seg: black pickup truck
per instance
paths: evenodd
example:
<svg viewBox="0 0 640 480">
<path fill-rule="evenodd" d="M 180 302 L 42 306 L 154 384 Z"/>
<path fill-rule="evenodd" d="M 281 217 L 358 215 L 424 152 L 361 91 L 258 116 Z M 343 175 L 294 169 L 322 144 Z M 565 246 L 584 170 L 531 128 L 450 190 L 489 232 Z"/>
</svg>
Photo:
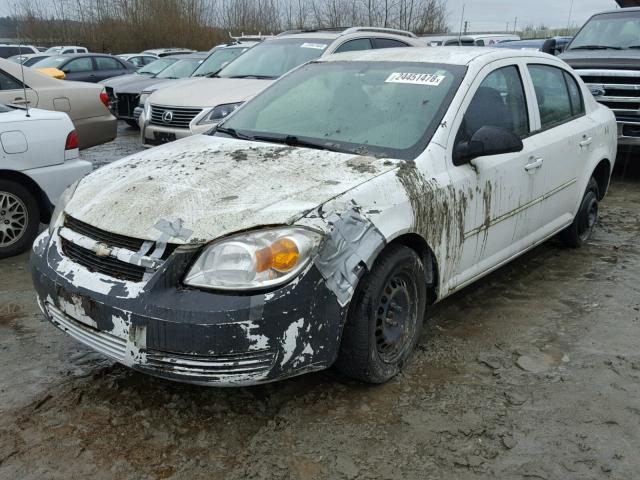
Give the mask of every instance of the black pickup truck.
<svg viewBox="0 0 640 480">
<path fill-rule="evenodd" d="M 566 62 L 579 74 L 590 89 L 596 100 L 612 109 L 616 116 L 618 123 L 619 145 L 640 145 L 640 8 L 624 8 L 617 10 L 599 13 L 589 19 L 560 56 Z"/>
</svg>

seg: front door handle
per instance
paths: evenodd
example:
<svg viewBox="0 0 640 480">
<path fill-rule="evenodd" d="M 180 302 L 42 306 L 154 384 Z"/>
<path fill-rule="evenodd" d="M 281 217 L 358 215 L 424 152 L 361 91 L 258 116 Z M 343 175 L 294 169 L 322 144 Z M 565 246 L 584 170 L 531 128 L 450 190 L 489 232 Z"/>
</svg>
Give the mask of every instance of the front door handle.
<svg viewBox="0 0 640 480">
<path fill-rule="evenodd" d="M 581 147 L 585 147 L 589 146 L 592 142 L 592 137 L 587 137 L 586 135 L 582 137 L 584 138 L 583 139 L 579 144 Z"/>
<path fill-rule="evenodd" d="M 533 162 L 526 165 L 525 166 L 525 171 L 526 171 L 531 174 L 535 173 L 538 169 L 542 167 L 543 163 L 543 158 L 532 158 L 529 160 L 533 160 Z"/>
<path fill-rule="evenodd" d="M 22 97 L 17 97 L 13 99 L 13 103 L 28 104 L 32 103 L 29 101 L 24 101 L 26 100 Z"/>
</svg>

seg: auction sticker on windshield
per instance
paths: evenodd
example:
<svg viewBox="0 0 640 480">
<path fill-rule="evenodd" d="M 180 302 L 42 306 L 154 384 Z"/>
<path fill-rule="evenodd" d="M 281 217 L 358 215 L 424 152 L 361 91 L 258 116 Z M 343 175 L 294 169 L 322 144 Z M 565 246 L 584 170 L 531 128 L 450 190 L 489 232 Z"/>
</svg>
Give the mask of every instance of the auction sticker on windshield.
<svg viewBox="0 0 640 480">
<path fill-rule="evenodd" d="M 385 83 L 396 83 L 411 84 L 433 86 L 439 86 L 446 77 L 444 75 L 440 75 L 420 73 L 407 73 L 393 72 L 385 81 Z"/>
<path fill-rule="evenodd" d="M 323 50 L 328 46 L 326 44 L 310 43 L 303 43 L 301 46 L 301 48 L 309 48 Z"/>
</svg>

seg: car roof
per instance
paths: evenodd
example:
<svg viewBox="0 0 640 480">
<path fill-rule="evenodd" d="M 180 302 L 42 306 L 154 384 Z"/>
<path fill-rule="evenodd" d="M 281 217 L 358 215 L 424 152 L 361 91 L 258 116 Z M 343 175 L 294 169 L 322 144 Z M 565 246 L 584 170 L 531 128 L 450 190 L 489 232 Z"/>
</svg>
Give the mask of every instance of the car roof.
<svg viewBox="0 0 640 480">
<path fill-rule="evenodd" d="M 162 58 L 174 58 L 179 60 L 190 59 L 203 59 L 207 57 L 209 53 L 205 52 L 195 52 L 193 53 L 186 54 L 180 55 L 176 55 L 172 56 L 170 55 Z"/>
<path fill-rule="evenodd" d="M 619 13 L 632 12 L 640 12 L 640 7 L 624 7 L 626 8 L 621 8 L 613 10 L 609 10 L 598 12 L 591 16 L 595 16 L 603 14 Z"/>
<path fill-rule="evenodd" d="M 334 40 L 343 36 L 359 34 L 400 36 L 413 39 L 418 38 L 412 33 L 407 31 L 388 28 L 370 27 L 337 27 L 333 28 L 312 30 L 292 30 L 283 32 L 275 37 L 268 38 L 264 41 L 269 41 L 280 38 L 309 38 Z"/>
<path fill-rule="evenodd" d="M 430 47 L 396 48 L 379 49 L 348 52 L 326 56 L 318 60 L 322 62 L 327 61 L 356 61 L 379 62 L 405 62 L 428 63 L 459 65 L 468 65 L 481 57 L 491 55 L 492 60 L 504 59 L 527 56 L 549 58 L 554 58 L 539 52 L 492 48 L 466 47 Z"/>
</svg>

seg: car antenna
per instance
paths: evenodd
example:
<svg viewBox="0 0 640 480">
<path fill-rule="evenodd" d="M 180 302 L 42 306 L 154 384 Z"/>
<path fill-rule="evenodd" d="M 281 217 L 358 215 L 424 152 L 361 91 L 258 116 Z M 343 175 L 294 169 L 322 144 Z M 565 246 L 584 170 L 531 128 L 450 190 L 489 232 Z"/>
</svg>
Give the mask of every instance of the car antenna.
<svg viewBox="0 0 640 480">
<path fill-rule="evenodd" d="M 24 62 L 22 61 L 20 62 L 21 70 L 21 79 L 23 88 L 24 102 L 26 113 L 26 117 L 30 119 L 29 108 L 29 102 L 27 96 L 27 92 L 24 74 Z M 22 56 L 22 39 L 21 30 L 18 25 L 18 30 L 19 52 L 20 56 Z"/>
<path fill-rule="evenodd" d="M 461 40 L 462 34 L 463 25 L 465 16 L 465 10 L 466 4 L 463 4 L 462 9 L 460 25 L 458 39 L 458 43 L 460 47 L 462 44 Z"/>
</svg>

